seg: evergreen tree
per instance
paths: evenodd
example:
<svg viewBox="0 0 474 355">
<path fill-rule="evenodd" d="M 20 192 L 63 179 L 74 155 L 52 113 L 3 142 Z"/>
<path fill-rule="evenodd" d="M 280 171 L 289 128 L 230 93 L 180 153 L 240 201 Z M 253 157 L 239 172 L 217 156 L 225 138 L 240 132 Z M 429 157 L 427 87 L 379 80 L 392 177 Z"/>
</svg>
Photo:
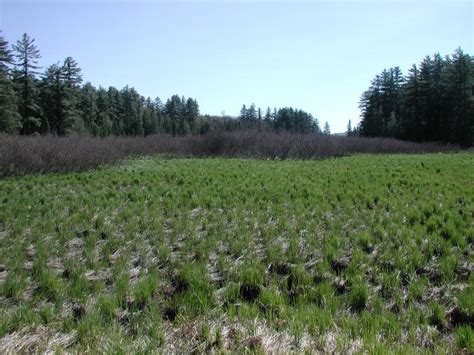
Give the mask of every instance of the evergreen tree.
<svg viewBox="0 0 474 355">
<path fill-rule="evenodd" d="M 65 100 L 64 88 L 62 80 L 62 70 L 58 63 L 48 67 L 39 86 L 40 90 L 40 101 L 44 119 L 45 117 L 45 122 L 42 126 L 42 131 L 50 131 L 57 134 L 64 134 L 67 127 L 65 111 Z"/>
<path fill-rule="evenodd" d="M 149 135 L 154 134 L 157 132 L 158 126 L 158 122 L 157 118 L 156 109 L 154 103 L 152 102 L 150 97 L 148 97 L 145 102 L 143 112 L 143 126 L 144 134 L 145 136 Z"/>
<path fill-rule="evenodd" d="M 398 137 L 413 140 L 417 140 L 419 137 L 418 132 L 422 130 L 421 105 L 419 71 L 416 65 L 413 65 L 409 72 L 408 78 L 404 87 L 404 98 L 402 106 L 402 116 L 399 122 L 400 125 Z"/>
<path fill-rule="evenodd" d="M 21 117 L 18 112 L 17 97 L 14 90 L 13 84 L 9 78 L 0 72 L 0 132 L 12 133 L 16 133 L 22 128 Z"/>
<path fill-rule="evenodd" d="M 185 115 L 186 121 L 192 133 L 193 132 L 195 131 L 195 125 L 197 120 L 199 116 L 199 106 L 196 100 L 192 99 L 193 98 L 189 98 L 186 100 L 185 109 Z"/>
<path fill-rule="evenodd" d="M 53 132 L 59 135 L 64 135 L 73 131 L 78 132 L 83 132 L 87 129 L 81 118 L 81 114 L 78 108 L 80 91 L 79 84 L 81 81 L 80 70 L 70 56 L 66 60 L 63 65 L 56 64 L 48 67 L 41 82 L 41 101 L 42 111 L 47 120 L 48 128 Z"/>
<path fill-rule="evenodd" d="M 121 93 L 116 87 L 109 87 L 108 90 L 101 88 L 99 88 L 97 101 L 98 115 L 97 121 L 105 132 L 110 125 L 112 134 L 117 135 L 126 135 L 124 119 L 124 106 Z"/>
<path fill-rule="evenodd" d="M 247 112 L 247 116 L 246 118 L 248 123 L 253 124 L 257 121 L 257 112 L 256 107 L 254 103 L 252 103 L 249 108 Z"/>
<path fill-rule="evenodd" d="M 97 103 L 98 99 L 97 90 L 90 82 L 86 82 L 80 90 L 78 106 L 81 117 L 81 120 L 84 124 L 86 130 L 96 136 L 99 135 L 103 136 L 108 133 L 101 126 L 97 124 L 98 110 Z"/>
<path fill-rule="evenodd" d="M 301 110 L 296 110 L 291 107 L 287 108 L 282 108 L 277 111 L 276 117 L 273 122 L 275 130 L 283 130 L 302 133 L 318 132 L 319 130 L 318 122 L 309 114 Z"/>
<path fill-rule="evenodd" d="M 18 112 L 17 98 L 14 89 L 12 81 L 10 79 L 10 65 L 13 64 L 13 56 L 11 51 L 10 51 L 8 42 L 0 35 L 0 132 L 13 133 L 17 133 L 21 127 L 21 117 Z"/>
<path fill-rule="evenodd" d="M 164 127 L 165 108 L 160 98 L 156 97 L 154 101 L 154 105 L 156 114 L 157 124 L 157 133 L 160 132 L 165 132 Z"/>
<path fill-rule="evenodd" d="M 348 136 L 352 136 L 353 134 L 352 126 L 351 121 L 352 120 L 349 120 L 347 126 L 346 135 Z"/>
<path fill-rule="evenodd" d="M 68 57 L 64 60 L 62 69 L 65 88 L 65 98 L 66 114 L 71 124 L 71 128 L 77 132 L 84 130 L 84 123 L 82 120 L 78 105 L 79 105 L 80 93 L 80 85 L 82 82 L 81 70 L 75 60 L 71 57 Z"/>
<path fill-rule="evenodd" d="M 0 32 L 0 73 L 3 73 L 7 77 L 10 70 L 10 66 L 14 63 L 12 51 L 9 48 L 9 44 L 1 34 L 1 29 Z"/>
<path fill-rule="evenodd" d="M 171 134 L 174 135 L 178 134 L 179 135 L 184 135 L 188 133 L 188 125 L 185 116 L 186 108 L 182 98 L 177 95 L 173 95 L 170 99 L 168 99 L 165 105 L 165 110 L 166 114 L 170 120 L 171 128 Z"/>
<path fill-rule="evenodd" d="M 37 64 L 40 54 L 38 49 L 34 43 L 34 39 L 32 39 L 25 33 L 21 39 L 13 47 L 17 60 L 16 69 L 14 72 L 14 82 L 17 87 L 17 91 L 19 98 L 19 112 L 22 118 L 22 127 L 21 132 L 24 134 L 30 134 L 38 131 L 41 124 L 40 115 L 40 109 L 38 105 L 38 96 L 37 83 L 35 78 L 36 70 L 40 68 Z"/>
<path fill-rule="evenodd" d="M 449 141 L 461 144 L 466 147 L 474 145 L 474 58 L 464 53 L 459 47 L 452 56 L 451 64 L 448 68 L 449 82 L 448 91 L 450 95 L 452 104 L 451 119 L 450 125 L 452 128 L 450 133 Z"/>
<path fill-rule="evenodd" d="M 248 111 L 245 104 L 243 104 L 241 109 L 240 112 L 239 119 L 244 122 L 247 120 L 248 116 Z"/>
<path fill-rule="evenodd" d="M 272 115 L 270 107 L 267 107 L 267 108 L 264 118 L 264 120 L 268 125 L 272 119 Z"/>
<path fill-rule="evenodd" d="M 459 47 L 451 57 L 442 58 L 438 52 L 432 57 L 426 56 L 422 61 L 419 66 L 413 65 L 406 78 L 402 77 L 400 70 L 396 68 L 385 70 L 372 81 L 369 89 L 363 93 L 360 103 L 361 115 L 362 120 L 360 126 L 361 134 L 367 136 L 388 136 L 417 141 L 424 141 L 433 140 L 457 143 L 463 146 L 473 145 L 474 135 L 474 58 L 465 54 Z"/>
<path fill-rule="evenodd" d="M 82 81 L 82 77 L 81 70 L 78 65 L 76 61 L 71 57 L 69 56 L 64 60 L 63 67 L 63 74 L 66 85 L 69 88 L 78 88 Z"/>
<path fill-rule="evenodd" d="M 331 135 L 331 132 L 330 127 L 328 122 L 326 120 L 324 127 L 323 134 L 326 135 Z"/>
<path fill-rule="evenodd" d="M 139 95 L 134 88 L 130 88 L 127 86 L 121 90 L 121 96 L 123 103 L 123 113 L 124 131 L 126 135 L 144 135 L 142 116 L 142 99 Z"/>
</svg>

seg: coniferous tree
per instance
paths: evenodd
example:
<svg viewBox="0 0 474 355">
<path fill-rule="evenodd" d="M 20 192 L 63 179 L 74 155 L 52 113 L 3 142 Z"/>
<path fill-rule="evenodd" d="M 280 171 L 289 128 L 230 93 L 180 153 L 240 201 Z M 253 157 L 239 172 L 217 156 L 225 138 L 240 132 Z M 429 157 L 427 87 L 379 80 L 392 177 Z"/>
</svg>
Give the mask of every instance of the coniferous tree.
<svg viewBox="0 0 474 355">
<path fill-rule="evenodd" d="M 81 118 L 81 114 L 78 108 L 80 90 L 79 85 L 81 81 L 80 70 L 70 56 L 65 61 L 63 65 L 57 64 L 48 67 L 40 84 L 41 92 L 41 101 L 42 111 L 47 121 L 49 130 L 59 135 L 64 135 L 73 131 L 78 132 L 84 132 L 86 128 Z"/>
<path fill-rule="evenodd" d="M 13 133 L 17 133 L 21 127 L 21 117 L 18 112 L 17 97 L 15 93 L 12 81 L 10 79 L 10 67 L 13 63 L 13 55 L 9 48 L 9 43 L 0 35 L 0 132 Z"/>
<path fill-rule="evenodd" d="M 241 109 L 240 112 L 239 119 L 243 122 L 245 122 L 247 120 L 248 116 L 248 109 L 247 109 L 245 104 L 243 104 Z"/>
<path fill-rule="evenodd" d="M 10 70 L 10 66 L 14 63 L 12 51 L 9 48 L 9 44 L 7 40 L 1 35 L 1 29 L 0 31 L 0 73 L 1 71 L 6 77 Z"/>
<path fill-rule="evenodd" d="M 347 126 L 346 135 L 348 136 L 352 136 L 353 134 L 352 125 L 351 120 L 349 120 Z"/>
<path fill-rule="evenodd" d="M 365 136 L 388 136 L 417 141 L 424 141 L 433 140 L 457 143 L 463 146 L 474 145 L 474 58 L 465 54 L 459 47 L 451 57 L 443 58 L 437 53 L 431 57 L 427 56 L 422 61 L 419 66 L 415 65 L 410 69 L 407 77 L 403 78 L 398 68 L 385 70 L 373 80 L 369 89 L 363 93 L 360 103 L 361 115 L 362 120 L 360 126 L 361 134 Z"/>
<path fill-rule="evenodd" d="M 39 130 L 41 124 L 40 115 L 40 109 L 38 105 L 38 97 L 37 82 L 35 76 L 37 74 L 36 70 L 40 68 L 37 64 L 40 54 L 38 49 L 34 43 L 34 39 L 32 39 L 25 33 L 21 39 L 13 47 L 17 59 L 16 68 L 13 76 L 16 86 L 19 99 L 19 112 L 22 118 L 22 127 L 21 132 L 24 134 L 30 134 Z"/>
<path fill-rule="evenodd" d="M 199 106 L 196 100 L 192 99 L 193 98 L 189 98 L 186 100 L 185 109 L 185 118 L 191 132 L 195 132 L 195 125 L 197 120 L 199 116 Z"/>
<path fill-rule="evenodd" d="M 75 60 L 71 57 L 67 57 L 63 63 L 62 70 L 65 87 L 65 106 L 66 114 L 70 123 L 68 129 L 72 129 L 76 131 L 80 131 L 84 128 L 84 123 L 82 120 L 78 105 L 79 105 L 80 85 L 82 81 L 82 77 L 81 70 Z"/>
<path fill-rule="evenodd" d="M 470 146 L 474 144 L 474 58 L 464 53 L 459 47 L 452 56 L 451 64 L 448 68 L 449 82 L 448 91 L 452 100 L 452 106 L 450 127 L 452 127 L 450 137 L 450 142 L 456 142 L 464 146 Z"/>
<path fill-rule="evenodd" d="M 79 97 L 78 108 L 81 116 L 81 120 L 84 124 L 86 130 L 96 136 L 98 135 L 105 136 L 107 133 L 97 124 L 98 110 L 97 103 L 98 97 L 96 88 L 89 82 L 86 82 L 80 90 Z"/>
<path fill-rule="evenodd" d="M 302 133 L 319 132 L 319 126 L 317 120 L 315 119 L 309 114 L 301 110 L 296 110 L 291 107 L 287 108 L 282 108 L 277 111 L 276 116 L 273 122 L 274 128 L 277 130 L 284 130 L 294 132 Z"/>
<path fill-rule="evenodd" d="M 165 105 L 165 110 L 166 114 L 170 120 L 171 126 L 171 135 L 184 135 L 188 133 L 188 126 L 185 117 L 186 108 L 185 107 L 185 103 L 181 97 L 177 95 L 173 95 L 170 99 L 168 99 Z"/>
<path fill-rule="evenodd" d="M 272 115 L 270 107 L 267 107 L 267 108 L 264 118 L 264 120 L 268 125 L 272 119 Z"/>
<path fill-rule="evenodd" d="M 330 127 L 328 122 L 326 120 L 324 127 L 323 134 L 326 135 L 331 135 L 331 132 Z"/>
<path fill-rule="evenodd" d="M 399 132 L 398 137 L 412 140 L 416 140 L 418 136 L 417 132 L 421 131 L 422 124 L 421 111 L 421 101 L 419 71 L 416 65 L 413 65 L 409 72 L 404 88 L 404 96 L 402 106 L 402 115 L 399 124 Z"/>
<path fill-rule="evenodd" d="M 256 107 L 254 103 L 252 103 L 249 108 L 247 112 L 247 120 L 249 124 L 253 126 L 256 123 L 257 119 L 257 112 Z"/>
<path fill-rule="evenodd" d="M 64 89 L 64 85 L 62 81 L 62 70 L 58 63 L 48 67 L 39 86 L 40 90 L 40 101 L 43 114 L 45 120 L 42 126 L 42 131 L 49 131 L 58 134 L 64 134 L 66 126 L 65 106 L 64 97 L 65 99 Z"/>
<path fill-rule="evenodd" d="M 109 127 L 113 135 L 126 135 L 124 119 L 124 108 L 123 99 L 120 91 L 114 87 L 109 87 L 108 90 L 100 88 L 98 92 L 98 99 L 97 103 L 98 111 L 98 118 L 99 126 L 103 128 L 104 132 Z"/>
<path fill-rule="evenodd" d="M 156 97 L 154 101 L 154 105 L 156 114 L 157 126 L 157 132 L 166 133 L 164 129 L 164 123 L 165 111 L 164 106 L 160 98 Z"/>
<path fill-rule="evenodd" d="M 149 135 L 154 134 L 157 132 L 158 126 L 158 122 L 157 117 L 156 110 L 155 106 L 150 97 L 148 97 L 145 102 L 143 112 L 143 126 L 144 134 L 145 136 Z"/>
<path fill-rule="evenodd" d="M 126 135 L 143 135 L 144 131 L 143 129 L 142 112 L 142 99 L 139 95 L 134 88 L 130 88 L 127 86 L 121 90 L 121 95 L 123 103 L 123 114 L 124 130 Z"/>
</svg>

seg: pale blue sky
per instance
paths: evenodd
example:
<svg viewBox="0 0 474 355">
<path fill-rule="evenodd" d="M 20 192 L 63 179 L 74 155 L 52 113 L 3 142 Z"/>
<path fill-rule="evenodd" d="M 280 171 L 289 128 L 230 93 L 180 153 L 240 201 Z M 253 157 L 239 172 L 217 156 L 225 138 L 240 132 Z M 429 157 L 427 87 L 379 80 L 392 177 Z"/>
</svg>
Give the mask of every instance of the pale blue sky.
<svg viewBox="0 0 474 355">
<path fill-rule="evenodd" d="M 333 132 L 343 132 L 349 119 L 354 123 L 359 121 L 358 102 L 361 94 L 369 85 L 372 78 L 385 68 L 398 65 L 405 74 L 412 64 L 433 53 L 450 54 L 459 46 L 473 56 L 473 1 L 297 1 L 244 0 L 240 1 L 110 1 L 62 0 L 48 1 L 0 0 L 0 27 L 7 40 L 14 42 L 25 32 L 35 39 L 42 55 L 41 65 L 46 66 L 71 56 L 77 60 L 83 72 L 84 79 L 96 85 L 122 87 L 128 84 L 134 87 L 143 95 L 165 99 L 176 93 L 198 99 L 202 113 L 237 115 L 242 104 L 254 103 L 258 106 L 294 106 L 310 112 L 322 122 L 329 121 Z"/>
</svg>

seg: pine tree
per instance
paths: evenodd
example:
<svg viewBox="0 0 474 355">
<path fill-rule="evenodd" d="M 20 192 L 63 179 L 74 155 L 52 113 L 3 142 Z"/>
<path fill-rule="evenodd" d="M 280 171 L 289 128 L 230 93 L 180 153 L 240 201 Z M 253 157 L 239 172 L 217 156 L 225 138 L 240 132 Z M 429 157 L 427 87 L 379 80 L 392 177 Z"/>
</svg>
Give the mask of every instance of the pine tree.
<svg viewBox="0 0 474 355">
<path fill-rule="evenodd" d="M 267 107 L 267 109 L 264 117 L 264 121 L 268 124 L 272 119 L 272 115 L 270 107 Z"/>
<path fill-rule="evenodd" d="M 111 86 L 106 90 L 102 88 L 99 88 L 97 101 L 98 115 L 97 121 L 99 126 L 105 131 L 106 131 L 110 124 L 112 134 L 121 136 L 126 135 L 124 119 L 124 106 L 121 92 L 116 88 Z"/>
<path fill-rule="evenodd" d="M 148 97 L 145 102 L 144 104 L 143 115 L 143 126 L 144 134 L 145 136 L 155 134 L 157 131 L 157 123 L 158 125 L 155 106 L 150 97 Z"/>
<path fill-rule="evenodd" d="M 124 131 L 126 135 L 144 135 L 142 113 L 142 99 L 139 95 L 134 88 L 130 88 L 127 86 L 120 91 L 121 95 L 124 109 L 123 113 Z"/>
<path fill-rule="evenodd" d="M 10 70 L 10 65 L 14 63 L 12 52 L 9 48 L 9 43 L 4 38 L 1 34 L 1 29 L 0 31 L 0 73 L 2 73 L 6 76 L 7 76 Z"/>
<path fill-rule="evenodd" d="M 443 140 L 443 132 L 445 128 L 443 128 L 443 106 L 445 89 L 443 79 L 443 74 L 445 70 L 445 63 L 439 52 L 433 55 L 431 70 L 431 84 L 429 102 L 429 112 L 430 120 L 429 120 L 427 136 L 432 140 L 439 141 Z"/>
<path fill-rule="evenodd" d="M 348 136 L 352 136 L 353 134 L 352 126 L 351 121 L 352 120 L 349 120 L 347 126 L 346 135 Z"/>
<path fill-rule="evenodd" d="M 63 65 L 63 74 L 65 82 L 68 88 L 78 88 L 82 81 L 82 77 L 81 70 L 78 65 L 76 61 L 71 57 L 69 56 L 64 60 Z"/>
<path fill-rule="evenodd" d="M 248 111 L 245 104 L 243 104 L 241 109 L 240 112 L 239 119 L 242 121 L 246 121 L 248 117 Z"/>
<path fill-rule="evenodd" d="M 247 120 L 250 124 L 254 124 L 257 120 L 257 112 L 256 107 L 254 103 L 252 103 L 249 108 L 247 112 Z"/>
<path fill-rule="evenodd" d="M 41 91 L 41 101 L 42 111 L 47 120 L 49 129 L 53 132 L 59 135 L 64 135 L 73 131 L 78 132 L 85 132 L 86 128 L 81 118 L 81 114 L 78 108 L 79 97 L 80 91 L 78 86 L 80 79 L 76 73 L 71 74 L 70 67 L 58 63 L 47 68 L 40 85 Z"/>
<path fill-rule="evenodd" d="M 40 115 L 40 109 L 38 105 L 38 93 L 36 79 L 35 81 L 36 70 L 40 68 L 37 64 L 40 54 L 38 49 L 34 43 L 34 39 L 32 39 L 25 33 L 21 40 L 17 41 L 17 44 L 13 46 L 17 60 L 16 70 L 14 72 L 14 82 L 17 86 L 17 91 L 19 98 L 19 112 L 22 118 L 22 127 L 21 132 L 24 134 L 30 134 L 38 131 L 41 124 Z"/>
<path fill-rule="evenodd" d="M 9 43 L 0 35 L 0 132 L 13 133 L 17 133 L 21 126 L 21 117 L 18 112 L 17 98 L 14 89 L 12 81 L 10 79 L 10 69 L 9 65 L 13 64 L 13 58 L 12 53 L 9 48 Z"/>
<path fill-rule="evenodd" d="M 408 78 L 404 87 L 404 96 L 402 108 L 402 116 L 400 121 L 399 134 L 398 138 L 413 140 L 418 140 L 422 125 L 420 88 L 419 71 L 416 65 L 413 65 L 409 72 Z"/>
<path fill-rule="evenodd" d="M 10 79 L 0 72 L 0 132 L 13 133 L 17 133 L 22 127 L 20 114 L 18 112 L 17 97 L 14 90 L 13 84 Z"/>
<path fill-rule="evenodd" d="M 313 127 L 312 131 L 315 133 L 321 133 L 321 129 L 319 124 L 319 120 L 317 118 L 313 118 Z"/>
<path fill-rule="evenodd" d="M 188 130 L 188 126 L 186 121 L 185 114 L 186 111 L 185 102 L 183 102 L 183 98 L 177 95 L 173 95 L 170 99 L 168 99 L 165 105 L 165 110 L 166 114 L 170 120 L 171 126 L 171 133 L 174 135 L 178 134 L 179 135 L 183 135 L 187 134 Z"/>
<path fill-rule="evenodd" d="M 450 141 L 457 143 L 465 147 L 474 145 L 474 58 L 464 53 L 460 47 L 452 54 L 451 64 L 448 68 L 449 82 L 448 90 L 452 101 L 451 130 Z"/>
<path fill-rule="evenodd" d="M 156 114 L 157 124 L 157 133 L 160 132 L 164 132 L 164 121 L 165 111 L 164 106 L 160 98 L 156 97 L 154 101 L 154 105 Z"/>
<path fill-rule="evenodd" d="M 86 130 L 96 136 L 99 135 L 103 136 L 109 133 L 97 124 L 98 111 L 97 102 L 98 97 L 96 88 L 89 82 L 86 82 L 80 90 L 79 96 L 78 107 L 81 116 L 81 120 L 84 124 Z"/>
<path fill-rule="evenodd" d="M 192 133 L 193 131 L 194 133 L 195 129 L 196 122 L 199 116 L 199 106 L 196 100 L 192 99 L 193 98 L 189 98 L 186 100 L 185 109 L 185 115 L 187 123 Z"/>
<path fill-rule="evenodd" d="M 52 132 L 58 134 L 64 134 L 64 128 L 65 126 L 63 122 L 65 118 L 64 95 L 64 91 L 61 68 L 58 63 L 48 67 L 39 86 L 40 90 L 40 102 L 44 119 L 45 117 L 45 124 L 43 124 L 43 130 Z"/>
<path fill-rule="evenodd" d="M 323 134 L 326 135 L 331 135 L 331 132 L 330 127 L 328 122 L 326 120 L 324 127 Z"/>
<path fill-rule="evenodd" d="M 66 116 L 71 125 L 67 128 L 78 132 L 84 129 L 84 123 L 82 120 L 80 112 L 78 107 L 79 103 L 80 87 L 82 80 L 81 70 L 75 60 L 71 57 L 67 57 L 63 63 L 62 70 L 65 87 L 65 104 Z"/>
</svg>

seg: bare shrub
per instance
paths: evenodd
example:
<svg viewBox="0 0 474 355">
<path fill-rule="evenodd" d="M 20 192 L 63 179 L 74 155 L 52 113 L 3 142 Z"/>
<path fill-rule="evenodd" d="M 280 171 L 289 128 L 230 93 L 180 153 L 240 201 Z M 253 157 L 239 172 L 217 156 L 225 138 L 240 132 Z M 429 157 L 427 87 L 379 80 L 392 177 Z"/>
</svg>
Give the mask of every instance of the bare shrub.
<svg viewBox="0 0 474 355">
<path fill-rule="evenodd" d="M 157 135 L 145 137 L 114 137 L 98 138 L 74 135 L 64 137 L 48 136 L 22 136 L 0 135 L 0 177 L 35 173 L 81 171 L 105 165 L 124 158 L 160 154 L 171 155 L 175 157 L 233 157 L 267 159 L 310 159 L 349 155 L 356 153 L 422 153 L 456 151 L 459 147 L 435 143 L 417 143 L 401 141 L 389 138 L 372 138 L 329 136 L 310 134 L 281 133 L 249 130 L 250 131 L 209 133 L 205 135 L 178 137 L 166 135 Z"/>
</svg>

